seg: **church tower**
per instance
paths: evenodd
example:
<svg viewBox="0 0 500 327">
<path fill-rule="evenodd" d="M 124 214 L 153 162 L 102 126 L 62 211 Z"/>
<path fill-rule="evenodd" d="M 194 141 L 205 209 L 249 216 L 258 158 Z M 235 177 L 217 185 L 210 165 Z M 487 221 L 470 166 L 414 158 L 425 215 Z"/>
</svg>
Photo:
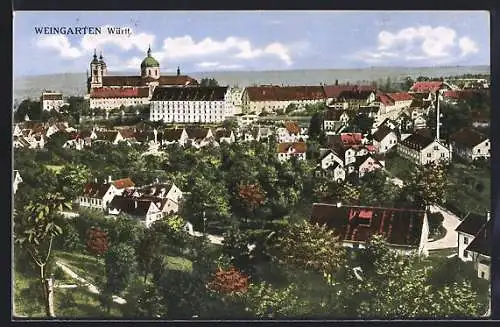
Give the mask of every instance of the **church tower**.
<svg viewBox="0 0 500 327">
<path fill-rule="evenodd" d="M 102 87 L 102 75 L 103 77 L 102 70 L 102 65 L 97 58 L 96 52 L 94 49 L 94 53 L 93 58 L 90 64 L 90 70 L 91 74 L 90 87 L 93 88 L 97 88 Z"/>
<path fill-rule="evenodd" d="M 156 80 L 160 79 L 160 67 L 159 63 L 151 54 L 151 48 L 149 47 L 148 49 L 146 58 L 142 61 L 141 66 L 141 77 L 144 78 L 152 78 Z"/>
<path fill-rule="evenodd" d="M 100 53 L 99 62 L 100 63 L 102 70 L 102 76 L 106 76 L 107 74 L 107 68 L 106 64 L 103 60 L 102 52 Z"/>
</svg>

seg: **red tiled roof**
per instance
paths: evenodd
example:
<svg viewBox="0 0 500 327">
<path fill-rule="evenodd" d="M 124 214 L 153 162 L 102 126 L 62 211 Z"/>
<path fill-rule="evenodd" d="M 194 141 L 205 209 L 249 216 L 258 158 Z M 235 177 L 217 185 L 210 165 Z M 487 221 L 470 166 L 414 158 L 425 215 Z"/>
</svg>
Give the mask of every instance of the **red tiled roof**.
<svg viewBox="0 0 500 327">
<path fill-rule="evenodd" d="M 354 90 L 363 91 L 370 91 L 374 92 L 375 90 L 376 89 L 372 86 L 368 85 L 325 85 L 324 87 L 323 85 L 324 92 L 327 98 L 339 98 L 342 92 L 349 91 L 356 91 Z"/>
<path fill-rule="evenodd" d="M 404 209 L 348 206 L 337 207 L 336 205 L 316 203 L 313 206 L 310 220 L 312 223 L 325 224 L 337 234 L 343 241 L 365 242 L 369 240 L 373 235 L 380 234 L 384 236 L 389 244 L 407 246 L 419 246 L 425 213 L 425 211 Z"/>
<path fill-rule="evenodd" d="M 380 102 L 386 106 L 392 106 L 394 105 L 394 101 L 386 94 L 382 93 L 379 93 L 377 98 L 379 102 Z"/>
<path fill-rule="evenodd" d="M 416 82 L 410 89 L 410 91 L 416 92 L 420 93 L 435 92 L 441 88 L 443 84 L 443 82 L 439 81 L 429 81 L 427 82 Z"/>
<path fill-rule="evenodd" d="M 90 95 L 91 98 L 145 98 L 149 97 L 149 88 L 126 87 L 128 88 L 100 88 L 92 89 Z"/>
<path fill-rule="evenodd" d="M 116 86 L 133 86 L 131 87 L 145 86 L 150 79 L 143 78 L 140 76 L 102 76 L 103 87 Z M 157 80 L 160 86 L 165 85 L 185 85 L 187 84 L 192 85 L 196 85 L 199 83 L 197 81 L 189 76 L 183 75 L 178 76 L 174 75 L 175 76 L 162 76 Z"/>
<path fill-rule="evenodd" d="M 116 188 L 120 189 L 125 188 L 129 188 L 135 186 L 135 185 L 131 179 L 129 178 L 123 178 L 125 179 L 121 179 L 113 181 L 112 183 Z"/>
<path fill-rule="evenodd" d="M 276 86 L 260 86 L 258 87 L 247 87 L 246 90 L 250 101 L 276 101 L 321 100 L 325 99 L 325 95 L 322 86 L 288 86 L 284 87 Z"/>
<path fill-rule="evenodd" d="M 340 138 L 340 139 L 344 146 L 345 145 L 347 146 L 352 145 L 359 145 L 362 143 L 363 135 L 360 133 L 341 133 Z"/>
<path fill-rule="evenodd" d="M 388 96 L 395 102 L 404 101 L 408 101 L 413 100 L 413 98 L 409 93 L 405 92 L 400 92 L 396 93 L 387 93 Z"/>
<path fill-rule="evenodd" d="M 305 142 L 296 142 L 292 143 L 281 143 L 277 145 L 277 149 L 278 153 L 287 153 L 290 148 L 294 149 L 295 151 L 295 153 L 305 153 L 307 150 L 307 146 Z"/>
<path fill-rule="evenodd" d="M 445 98 L 460 99 L 469 99 L 473 97 L 474 96 L 474 92 L 468 91 L 447 91 L 442 93 Z"/>
</svg>

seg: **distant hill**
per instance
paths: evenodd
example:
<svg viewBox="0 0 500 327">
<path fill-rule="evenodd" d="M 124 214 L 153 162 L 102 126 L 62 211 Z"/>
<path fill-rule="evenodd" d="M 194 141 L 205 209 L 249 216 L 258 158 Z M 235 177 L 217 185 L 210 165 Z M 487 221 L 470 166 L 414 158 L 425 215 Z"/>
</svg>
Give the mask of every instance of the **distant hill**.
<svg viewBox="0 0 500 327">
<path fill-rule="evenodd" d="M 401 67 L 380 67 L 357 69 L 304 70 L 268 71 L 241 71 L 219 72 L 196 72 L 187 74 L 197 79 L 205 77 L 214 78 L 222 85 L 237 85 L 241 87 L 264 84 L 287 85 L 317 85 L 321 83 L 332 84 L 337 80 L 341 83 L 369 82 L 389 77 L 394 80 L 410 76 L 414 78 L 421 76 L 436 77 L 468 74 L 490 74 L 490 66 L 460 66 L 454 67 L 405 68 Z M 14 99 L 21 101 L 27 98 L 38 98 L 43 89 L 63 92 L 65 96 L 76 95 L 84 95 L 86 91 L 86 73 L 66 73 L 62 74 L 31 76 L 23 76 L 14 79 Z M 110 72 L 110 74 L 122 75 L 131 73 L 122 73 Z"/>
</svg>

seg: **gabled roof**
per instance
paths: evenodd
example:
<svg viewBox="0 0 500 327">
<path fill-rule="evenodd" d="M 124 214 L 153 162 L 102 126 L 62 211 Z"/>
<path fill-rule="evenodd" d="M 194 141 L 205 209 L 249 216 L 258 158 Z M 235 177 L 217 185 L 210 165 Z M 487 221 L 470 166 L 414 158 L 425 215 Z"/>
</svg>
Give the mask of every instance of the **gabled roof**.
<svg viewBox="0 0 500 327">
<path fill-rule="evenodd" d="M 373 133 L 373 139 L 377 141 L 377 142 L 381 142 L 384 138 L 392 132 L 392 129 L 385 125 L 381 125 L 376 131 L 377 132 Z"/>
<path fill-rule="evenodd" d="M 117 136 L 118 132 L 119 131 L 96 131 L 97 139 L 112 142 L 114 142 Z"/>
<path fill-rule="evenodd" d="M 416 82 L 410 89 L 410 91 L 420 93 L 436 92 L 437 91 L 443 86 L 443 82 L 441 81 L 429 81 L 425 82 Z"/>
<path fill-rule="evenodd" d="M 208 133 L 210 130 L 209 128 L 193 127 L 186 127 L 185 129 L 189 139 L 203 139 L 207 137 Z"/>
<path fill-rule="evenodd" d="M 316 100 L 322 100 L 326 98 L 324 91 L 322 86 L 283 86 L 285 87 L 277 86 L 259 86 L 257 87 L 247 87 L 246 90 L 250 101 L 283 101 Z"/>
<path fill-rule="evenodd" d="M 111 184 L 110 184 L 89 183 L 84 186 L 84 196 L 93 198 L 97 198 L 101 199 L 104 196 L 111 186 Z"/>
<path fill-rule="evenodd" d="M 477 131 L 473 130 L 469 128 L 464 128 L 454 133 L 450 136 L 450 140 L 454 141 L 457 144 L 462 145 L 468 147 L 473 147 L 479 144 L 488 139 L 488 136 Z"/>
<path fill-rule="evenodd" d="M 171 128 L 169 129 L 164 129 L 161 133 L 161 139 L 164 141 L 170 142 L 179 141 L 184 130 L 185 129 Z"/>
<path fill-rule="evenodd" d="M 135 130 L 128 128 L 124 129 L 119 130 L 119 132 L 124 139 L 131 139 L 135 138 L 136 133 Z"/>
<path fill-rule="evenodd" d="M 118 189 L 128 188 L 136 186 L 135 185 L 135 184 L 131 179 L 127 177 L 127 178 L 120 179 L 112 181 L 112 184 Z"/>
<path fill-rule="evenodd" d="M 382 93 L 379 93 L 377 96 L 377 100 L 386 106 L 392 106 L 394 105 L 394 101 L 386 94 Z"/>
<path fill-rule="evenodd" d="M 491 218 L 487 223 L 482 226 L 480 230 L 476 235 L 472 242 L 467 246 L 466 251 L 469 251 L 481 254 L 485 256 L 491 257 L 492 235 L 493 224 Z"/>
<path fill-rule="evenodd" d="M 375 90 L 376 89 L 372 86 L 368 85 L 325 85 L 323 86 L 324 92 L 327 98 L 339 98 L 341 93 L 347 91 L 356 91 L 354 90 L 365 91 L 374 92 Z"/>
<path fill-rule="evenodd" d="M 102 81 L 103 87 L 124 86 L 145 86 L 148 81 L 140 76 L 103 76 Z M 192 85 L 196 85 L 199 83 L 194 79 L 185 75 L 178 76 L 160 76 L 160 78 L 156 80 L 159 84 L 159 86 L 168 85 L 185 85 L 187 84 Z"/>
<path fill-rule="evenodd" d="M 119 210 L 123 213 L 132 216 L 140 218 L 145 217 L 154 201 L 150 200 L 146 200 L 130 198 L 119 196 L 115 196 L 110 204 L 110 208 Z"/>
<path fill-rule="evenodd" d="M 459 232 L 465 233 L 473 236 L 477 234 L 486 222 L 487 221 L 487 217 L 485 215 L 481 215 L 472 213 L 469 213 L 462 221 L 457 227 L 455 230 Z"/>
<path fill-rule="evenodd" d="M 165 196 L 170 190 L 174 184 L 170 182 L 169 183 L 153 184 L 142 187 L 138 190 L 140 194 L 141 192 L 145 196 L 150 196 L 157 197 L 161 195 Z"/>
<path fill-rule="evenodd" d="M 370 158 L 372 158 L 375 162 L 377 164 L 381 166 L 382 166 L 382 164 L 370 154 L 368 154 L 366 155 L 360 156 L 356 156 L 354 165 L 357 170 L 358 168 Z"/>
<path fill-rule="evenodd" d="M 338 98 L 349 99 L 362 100 L 366 100 L 370 95 L 374 91 L 370 90 L 364 90 L 355 89 L 351 90 L 347 90 L 343 91 L 339 94 Z"/>
<path fill-rule="evenodd" d="M 224 101 L 228 86 L 220 87 L 203 87 L 199 86 L 195 87 L 188 86 L 186 87 L 180 86 L 182 87 L 156 87 L 152 96 L 151 101 Z"/>
<path fill-rule="evenodd" d="M 215 131 L 215 136 L 216 140 L 220 140 L 222 138 L 230 138 L 231 136 L 232 131 L 230 130 L 224 129 L 220 129 Z"/>
<path fill-rule="evenodd" d="M 389 244 L 396 245 L 417 247 L 420 242 L 425 212 L 420 210 L 389 208 L 383 208 L 359 206 L 345 206 L 337 207 L 336 205 L 320 203 L 314 203 L 313 206 L 310 220 L 312 223 L 325 224 L 331 229 L 344 241 L 366 242 L 374 235 L 379 234 L 383 235 Z"/>
<path fill-rule="evenodd" d="M 277 145 L 277 149 L 278 153 L 286 153 L 290 150 L 288 149 L 293 149 L 295 153 L 305 153 L 307 150 L 307 146 L 305 142 L 294 142 L 292 143 L 281 143 Z"/>
<path fill-rule="evenodd" d="M 434 139 L 418 133 L 418 132 L 413 133 L 413 134 L 401 141 L 401 144 L 409 148 L 420 151 L 421 150 L 425 148 L 429 145 L 434 141 Z"/>
<path fill-rule="evenodd" d="M 396 93 L 387 93 L 387 97 L 388 96 L 395 102 L 404 101 L 408 101 L 413 100 L 413 98 L 410 93 L 404 92 L 398 92 Z"/>
<path fill-rule="evenodd" d="M 362 143 L 363 135 L 360 133 L 341 133 L 340 135 L 340 139 L 343 145 L 349 146 L 350 145 L 359 145 Z"/>
<path fill-rule="evenodd" d="M 329 121 L 339 121 L 341 117 L 345 112 L 346 111 L 331 109 L 330 109 L 325 112 L 324 120 Z"/>
</svg>

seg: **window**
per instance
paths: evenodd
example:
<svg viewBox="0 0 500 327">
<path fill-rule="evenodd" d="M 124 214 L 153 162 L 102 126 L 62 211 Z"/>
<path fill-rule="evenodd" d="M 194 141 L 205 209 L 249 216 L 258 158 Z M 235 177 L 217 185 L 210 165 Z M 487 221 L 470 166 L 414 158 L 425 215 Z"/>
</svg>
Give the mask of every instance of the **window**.
<svg viewBox="0 0 500 327">
<path fill-rule="evenodd" d="M 441 153 L 441 158 L 444 158 L 445 157 L 445 153 Z"/>
<path fill-rule="evenodd" d="M 434 146 L 434 150 L 439 150 L 439 147 L 438 146 Z"/>
<path fill-rule="evenodd" d="M 468 251 L 464 251 L 463 257 L 466 258 L 468 258 Z"/>
<path fill-rule="evenodd" d="M 477 152 L 478 154 L 481 153 L 480 149 L 477 149 Z"/>
<path fill-rule="evenodd" d="M 430 158 L 431 156 L 430 152 L 429 154 L 428 152 L 427 157 Z"/>
<path fill-rule="evenodd" d="M 481 278 L 483 278 L 484 280 L 485 276 L 485 272 L 481 272 Z"/>
<path fill-rule="evenodd" d="M 468 238 L 466 237 L 464 237 L 464 244 L 467 245 L 468 243 Z"/>
</svg>

